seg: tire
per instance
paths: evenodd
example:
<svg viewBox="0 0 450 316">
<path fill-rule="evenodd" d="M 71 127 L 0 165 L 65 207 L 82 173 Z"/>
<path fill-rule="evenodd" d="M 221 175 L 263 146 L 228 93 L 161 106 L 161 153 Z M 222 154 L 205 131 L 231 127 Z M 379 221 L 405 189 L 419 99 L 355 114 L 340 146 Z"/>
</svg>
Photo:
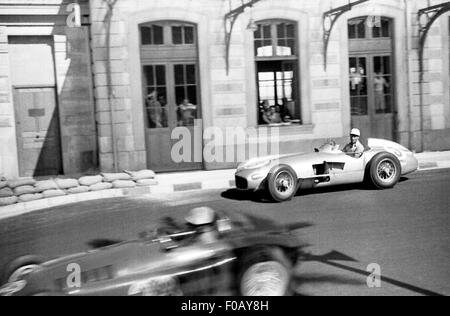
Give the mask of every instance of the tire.
<svg viewBox="0 0 450 316">
<path fill-rule="evenodd" d="M 24 276 L 28 274 L 40 266 L 45 261 L 43 258 L 36 256 L 25 256 L 17 259 L 10 263 L 6 268 L 2 278 L 2 284 L 13 282 L 19 280 Z"/>
<path fill-rule="evenodd" d="M 401 166 L 400 162 L 397 157 L 390 153 L 384 152 L 376 155 L 371 161 L 369 170 L 368 179 L 371 185 L 378 189 L 387 189 L 392 188 L 399 182 L 401 175 Z"/>
<path fill-rule="evenodd" d="M 292 279 L 292 265 L 284 254 L 280 248 L 270 247 L 264 247 L 252 251 L 243 258 L 238 276 L 238 287 L 239 295 L 247 297 L 256 296 L 289 296 L 293 294 Z"/>
<path fill-rule="evenodd" d="M 274 168 L 270 173 L 268 179 L 268 189 L 271 196 L 275 201 L 279 202 L 283 202 L 291 200 L 295 195 L 297 191 L 298 180 L 296 172 L 289 166 L 285 165 L 281 165 Z"/>
</svg>

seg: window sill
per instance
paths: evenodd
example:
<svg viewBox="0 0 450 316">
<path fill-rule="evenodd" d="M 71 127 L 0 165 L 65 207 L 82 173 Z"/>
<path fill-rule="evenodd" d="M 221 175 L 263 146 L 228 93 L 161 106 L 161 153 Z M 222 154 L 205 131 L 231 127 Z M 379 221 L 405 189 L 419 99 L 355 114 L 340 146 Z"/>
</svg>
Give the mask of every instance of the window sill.
<svg viewBox="0 0 450 316">
<path fill-rule="evenodd" d="M 287 135 L 311 134 L 313 134 L 314 128 L 315 126 L 312 124 L 306 124 L 302 125 L 298 124 L 294 124 L 296 125 L 288 125 L 284 126 L 274 125 L 261 125 L 257 126 L 258 133 L 259 132 L 266 130 L 269 134 L 273 129 L 278 129 L 280 134 L 280 136 Z"/>
</svg>

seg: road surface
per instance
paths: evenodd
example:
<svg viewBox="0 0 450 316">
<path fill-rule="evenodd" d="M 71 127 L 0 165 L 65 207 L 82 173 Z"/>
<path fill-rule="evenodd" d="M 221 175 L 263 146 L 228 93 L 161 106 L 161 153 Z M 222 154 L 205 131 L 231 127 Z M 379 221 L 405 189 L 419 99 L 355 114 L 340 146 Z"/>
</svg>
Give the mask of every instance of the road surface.
<svg viewBox="0 0 450 316">
<path fill-rule="evenodd" d="M 197 206 L 205 206 L 256 215 L 282 223 L 306 222 L 312 225 L 295 233 L 311 246 L 304 250 L 309 254 L 295 268 L 296 293 L 302 295 L 450 295 L 450 169 L 426 172 L 419 172 L 402 179 L 401 183 L 392 190 L 380 191 L 364 189 L 359 186 L 349 186 L 310 192 L 302 192 L 290 202 L 281 204 L 273 203 L 260 196 L 251 195 L 234 190 L 189 192 L 163 196 L 125 198 L 94 201 L 44 210 L 19 217 L 0 221 L 0 270 L 4 270 L 7 263 L 21 255 L 36 254 L 49 257 L 83 251 L 112 243 L 134 238 L 162 216 L 173 216 L 179 219 L 189 210 Z M 381 284 L 368 282 L 382 287 L 369 287 L 367 281 L 372 279 L 366 269 L 370 266 L 381 269 Z"/>
</svg>

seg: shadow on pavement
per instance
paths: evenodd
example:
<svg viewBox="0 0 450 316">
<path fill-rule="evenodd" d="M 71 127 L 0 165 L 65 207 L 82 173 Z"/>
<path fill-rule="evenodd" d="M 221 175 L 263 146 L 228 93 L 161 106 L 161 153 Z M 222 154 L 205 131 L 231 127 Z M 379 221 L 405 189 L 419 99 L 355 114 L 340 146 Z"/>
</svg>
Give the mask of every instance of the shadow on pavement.
<svg viewBox="0 0 450 316">
<path fill-rule="evenodd" d="M 277 203 L 273 200 L 264 192 L 243 191 L 236 189 L 229 189 L 221 194 L 221 198 L 222 197 L 226 199 L 238 201 L 248 201 L 267 204 L 273 204 Z"/>
<path fill-rule="evenodd" d="M 257 191 L 259 192 L 248 191 L 244 191 L 236 189 L 229 189 L 221 194 L 221 197 L 231 200 L 240 201 L 249 201 L 258 203 L 271 204 L 275 204 L 278 203 L 274 201 L 267 192 Z M 368 185 L 363 183 L 357 184 L 351 184 L 343 185 L 321 188 L 302 190 L 298 190 L 295 196 L 297 197 L 299 196 L 316 195 L 321 194 L 338 192 L 359 190 L 360 191 L 379 191 L 379 189 L 374 188 Z M 401 177 L 398 183 L 403 183 L 410 180 L 408 177 Z"/>
<path fill-rule="evenodd" d="M 365 277 L 366 278 L 371 276 L 371 272 L 364 271 L 335 261 L 348 262 L 358 262 L 358 261 L 342 253 L 336 251 L 332 251 L 326 254 L 318 256 L 305 253 L 301 254 L 300 260 L 306 262 L 318 262 L 340 269 L 354 273 Z M 321 276 L 315 275 L 312 277 L 307 277 L 297 276 L 295 280 L 297 282 L 319 283 L 323 282 L 339 284 L 346 284 L 363 285 L 366 283 L 357 281 L 352 279 L 332 276 Z M 425 296 L 444 296 L 444 295 L 422 288 L 410 284 L 382 275 L 380 279 L 384 282 L 403 289 Z"/>
</svg>

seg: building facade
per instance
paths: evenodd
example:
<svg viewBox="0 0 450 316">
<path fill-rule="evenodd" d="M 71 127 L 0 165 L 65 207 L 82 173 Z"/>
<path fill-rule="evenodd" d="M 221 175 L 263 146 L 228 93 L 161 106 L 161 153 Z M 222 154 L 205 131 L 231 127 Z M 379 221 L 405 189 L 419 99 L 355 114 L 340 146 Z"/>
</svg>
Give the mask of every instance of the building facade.
<svg viewBox="0 0 450 316">
<path fill-rule="evenodd" d="M 445 11 L 430 27 L 425 41 L 422 70 L 419 61 L 420 37 L 418 11 L 436 5 L 441 8 L 446 1 L 372 0 L 355 2 L 349 8 L 346 0 L 309 1 L 305 0 L 197 0 L 150 1 L 130 0 L 107 0 L 73 1 L 79 6 L 72 6 L 70 1 L 21 1 L 0 1 L 0 173 L 12 177 L 40 174 L 36 170 L 42 164 L 43 173 L 78 173 L 99 166 L 102 171 L 150 169 L 162 171 L 228 168 L 235 167 L 239 159 L 227 159 L 226 152 L 247 152 L 252 145 L 263 147 L 274 141 L 271 135 L 279 135 L 278 145 L 281 153 L 309 151 L 330 138 L 344 144 L 351 127 L 359 127 L 365 136 L 391 139 L 417 151 L 450 149 L 449 12 Z M 173 161 L 173 151 L 178 139 L 175 131 L 180 127 L 190 132 L 189 140 L 192 144 L 187 161 Z M 337 20 L 324 19 L 324 14 L 343 7 Z M 212 151 L 217 159 L 211 162 L 202 155 L 203 150 Z M 329 40 L 325 41 L 324 34 L 332 27 Z M 48 110 L 42 110 L 48 102 L 55 100 Z M 241 10 L 240 6 L 247 3 L 253 5 Z M 53 120 L 49 120 L 46 113 L 53 113 Z M 245 130 L 244 137 L 235 137 Z"/>
</svg>

